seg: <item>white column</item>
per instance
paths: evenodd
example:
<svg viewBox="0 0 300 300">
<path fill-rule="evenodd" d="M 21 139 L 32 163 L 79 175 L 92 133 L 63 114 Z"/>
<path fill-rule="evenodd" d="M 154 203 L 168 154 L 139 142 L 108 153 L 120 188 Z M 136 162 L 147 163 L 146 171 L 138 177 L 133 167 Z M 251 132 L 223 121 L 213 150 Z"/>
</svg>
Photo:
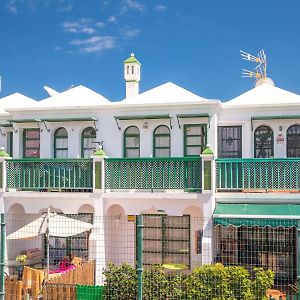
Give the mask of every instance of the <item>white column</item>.
<svg viewBox="0 0 300 300">
<path fill-rule="evenodd" d="M 203 210 L 204 222 L 203 227 L 202 250 L 202 264 L 209 264 L 213 262 L 213 256 L 214 258 L 213 249 L 213 237 L 213 212 L 215 208 L 215 164 L 214 155 L 212 151 L 208 145 L 201 155 L 202 159 L 202 194 L 206 194 L 207 197 L 205 202 L 203 204 Z"/>
<path fill-rule="evenodd" d="M 104 283 L 103 271 L 106 266 L 105 251 L 105 227 L 104 229 L 105 224 L 103 202 L 103 194 L 96 194 L 94 206 L 95 208 L 94 220 L 92 232 L 89 239 L 89 259 L 95 259 L 95 285 L 103 285 Z"/>
</svg>

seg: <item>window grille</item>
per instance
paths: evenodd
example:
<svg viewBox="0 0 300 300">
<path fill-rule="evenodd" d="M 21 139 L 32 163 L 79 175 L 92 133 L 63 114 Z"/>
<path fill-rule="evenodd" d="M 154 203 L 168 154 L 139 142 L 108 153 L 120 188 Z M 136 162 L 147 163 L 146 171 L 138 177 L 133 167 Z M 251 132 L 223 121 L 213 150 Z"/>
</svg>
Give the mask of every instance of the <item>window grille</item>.
<svg viewBox="0 0 300 300">
<path fill-rule="evenodd" d="M 242 126 L 219 126 L 218 129 L 218 157 L 223 158 L 238 158 L 242 157 Z"/>
<path fill-rule="evenodd" d="M 300 125 L 296 124 L 291 126 L 290 126 L 287 131 L 287 157 L 300 157 Z"/>
<path fill-rule="evenodd" d="M 260 126 L 255 130 L 254 135 L 254 152 L 255 158 L 264 158 L 273 157 L 274 155 L 274 136 L 273 131 L 270 127 L 266 126 Z"/>
</svg>

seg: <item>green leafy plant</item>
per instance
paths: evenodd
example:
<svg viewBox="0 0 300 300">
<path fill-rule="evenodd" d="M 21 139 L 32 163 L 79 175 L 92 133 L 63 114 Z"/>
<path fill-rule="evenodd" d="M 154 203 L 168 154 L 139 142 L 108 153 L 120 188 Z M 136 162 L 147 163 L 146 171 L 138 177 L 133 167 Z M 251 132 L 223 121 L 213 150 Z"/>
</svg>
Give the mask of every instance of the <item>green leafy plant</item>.
<svg viewBox="0 0 300 300">
<path fill-rule="evenodd" d="M 213 265 L 206 265 L 194 269 L 190 275 L 184 275 L 173 273 L 167 273 L 165 269 L 161 266 L 155 266 L 144 269 L 143 274 L 143 300 L 187 300 L 189 299 L 198 300 L 267 300 L 266 291 L 272 287 L 274 282 L 274 272 L 258 268 L 254 269 L 255 278 L 251 279 L 250 273 L 245 268 L 237 266 L 232 266 L 226 267 L 221 264 L 215 264 Z M 104 272 L 105 279 L 104 300 L 132 300 L 137 298 L 137 272 L 132 266 L 125 264 L 118 266 L 111 263 Z"/>
<path fill-rule="evenodd" d="M 108 269 L 104 271 L 105 280 L 104 299 L 107 300 L 135 300 L 137 297 L 137 273 L 135 269 L 128 264 L 123 264 L 119 267 L 112 263 L 109 262 Z"/>
<path fill-rule="evenodd" d="M 255 279 L 252 283 L 252 287 L 254 294 L 256 298 L 254 299 L 258 299 L 265 300 L 269 298 L 266 295 L 266 291 L 272 287 L 274 283 L 274 279 L 275 275 L 273 271 L 269 270 L 265 271 L 261 268 L 254 268 L 255 275 Z"/>
</svg>

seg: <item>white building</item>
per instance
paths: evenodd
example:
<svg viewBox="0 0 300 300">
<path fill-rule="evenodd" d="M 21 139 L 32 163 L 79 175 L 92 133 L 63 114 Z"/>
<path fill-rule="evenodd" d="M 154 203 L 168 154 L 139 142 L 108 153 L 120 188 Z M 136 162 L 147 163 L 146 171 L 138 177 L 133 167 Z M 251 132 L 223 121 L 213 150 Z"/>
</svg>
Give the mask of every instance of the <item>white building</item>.
<svg viewBox="0 0 300 300">
<path fill-rule="evenodd" d="M 61 93 L 54 93 L 43 101 L 35 101 L 19 94 L 13 94 L 0 100 L 0 142 L 13 159 L 4 159 L 1 203 L 2 211 L 9 215 L 39 213 L 49 208 L 66 214 L 93 213 L 95 217 L 109 216 L 126 222 L 129 229 L 133 225 L 128 215 L 153 214 L 172 216 L 189 216 L 187 251 L 184 255 L 166 253 L 170 261 L 183 262 L 191 266 L 214 261 L 215 250 L 211 248 L 213 215 L 216 223 L 222 226 L 264 222 L 269 225 L 274 222 L 285 227 L 283 219 L 296 225 L 299 218 L 300 191 L 300 96 L 276 87 L 272 81 L 267 78 L 258 82 L 255 88 L 227 102 L 214 99 L 204 99 L 170 82 L 139 94 L 140 62 L 132 55 L 124 63 L 124 75 L 126 83 L 126 98 L 119 102 L 111 102 L 99 94 L 83 86 L 78 86 Z M 90 158 L 98 143 L 102 145 L 107 157 L 98 150 L 92 162 Z M 232 231 L 227 238 L 225 234 L 223 244 L 238 237 Z M 123 238 L 115 228 L 114 237 L 116 246 Z M 149 263 L 162 263 L 161 258 L 148 256 Z M 226 250 L 230 260 L 239 261 Z M 170 248 L 175 251 L 179 246 L 175 244 Z M 208 144 L 207 152 L 201 155 Z M 291 235 L 296 239 L 296 231 Z M 206 256 L 202 255 L 205 248 Z"/>
</svg>

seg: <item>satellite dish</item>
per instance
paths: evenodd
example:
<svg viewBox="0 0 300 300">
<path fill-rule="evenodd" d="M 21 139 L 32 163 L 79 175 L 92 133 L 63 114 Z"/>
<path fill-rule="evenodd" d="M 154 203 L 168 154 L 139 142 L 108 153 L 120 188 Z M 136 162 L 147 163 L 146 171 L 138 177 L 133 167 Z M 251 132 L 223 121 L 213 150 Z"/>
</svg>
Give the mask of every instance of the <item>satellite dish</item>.
<svg viewBox="0 0 300 300">
<path fill-rule="evenodd" d="M 45 86 L 44 87 L 44 88 L 46 91 L 51 97 L 55 95 L 59 94 L 59 92 L 49 87 Z"/>
</svg>

